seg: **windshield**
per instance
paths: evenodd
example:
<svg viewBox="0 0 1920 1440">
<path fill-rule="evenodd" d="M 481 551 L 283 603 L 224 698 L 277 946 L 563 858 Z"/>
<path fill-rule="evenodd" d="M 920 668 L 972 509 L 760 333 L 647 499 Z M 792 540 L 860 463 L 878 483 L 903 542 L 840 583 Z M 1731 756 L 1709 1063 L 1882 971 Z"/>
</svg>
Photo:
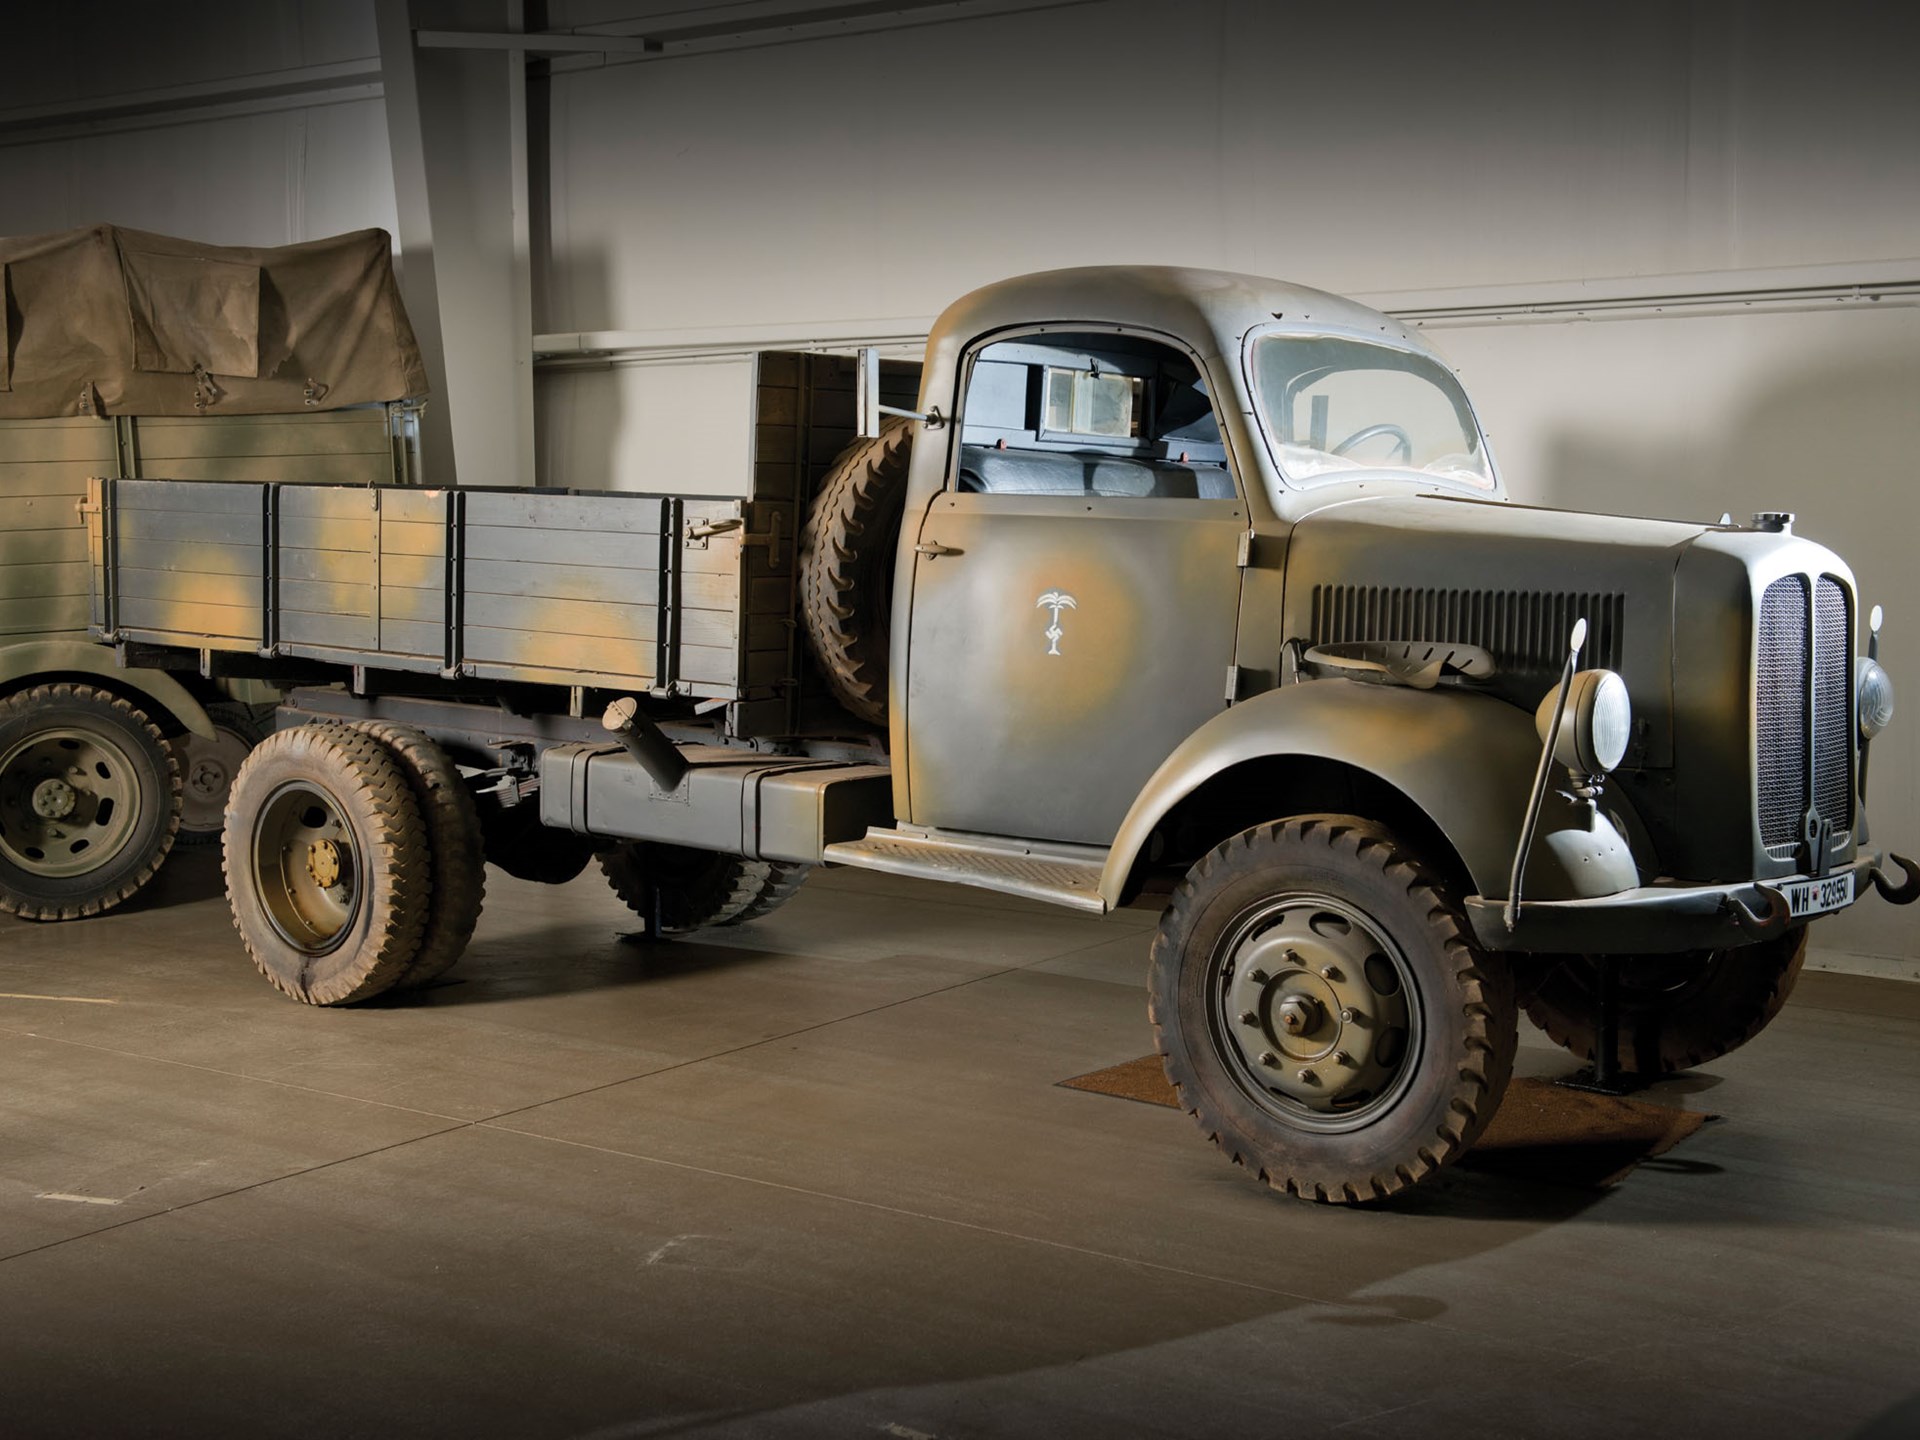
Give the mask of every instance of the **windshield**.
<svg viewBox="0 0 1920 1440">
<path fill-rule="evenodd" d="M 1494 482 L 1481 437 L 1462 389 L 1446 368 L 1430 358 L 1388 346 L 1341 338 L 1269 335 L 1257 340 L 1253 358 L 1255 388 L 1262 419 L 1284 476 L 1297 486 L 1327 483 L 1361 471 L 1394 473 L 1490 489 Z"/>
</svg>

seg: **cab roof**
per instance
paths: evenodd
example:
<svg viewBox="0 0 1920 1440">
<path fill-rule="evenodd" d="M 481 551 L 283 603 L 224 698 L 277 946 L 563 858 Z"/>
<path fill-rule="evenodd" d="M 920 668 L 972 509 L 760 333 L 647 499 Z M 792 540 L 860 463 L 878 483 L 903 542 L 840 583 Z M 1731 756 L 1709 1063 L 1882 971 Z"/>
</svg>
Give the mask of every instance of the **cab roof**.
<svg viewBox="0 0 1920 1440">
<path fill-rule="evenodd" d="M 955 352 L 979 336 L 1039 323 L 1082 322 L 1157 331 L 1181 337 L 1205 356 L 1235 356 L 1248 329 L 1277 320 L 1307 328 L 1381 340 L 1431 355 L 1435 353 L 1424 337 L 1376 310 L 1331 293 L 1254 275 L 1166 266 L 1119 265 L 1066 268 L 1018 276 L 976 289 L 948 306 L 935 323 L 930 338 L 932 349 Z"/>
</svg>

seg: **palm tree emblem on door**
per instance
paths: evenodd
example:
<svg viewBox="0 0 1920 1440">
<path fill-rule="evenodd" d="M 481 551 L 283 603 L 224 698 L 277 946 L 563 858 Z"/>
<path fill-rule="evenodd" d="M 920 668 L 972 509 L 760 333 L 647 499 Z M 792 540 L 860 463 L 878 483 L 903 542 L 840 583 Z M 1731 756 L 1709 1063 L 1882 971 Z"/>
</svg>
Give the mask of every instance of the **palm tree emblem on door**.
<svg viewBox="0 0 1920 1440">
<path fill-rule="evenodd" d="M 1056 590 L 1047 592 L 1037 598 L 1036 607 L 1050 610 L 1050 626 L 1044 633 L 1051 643 L 1047 655 L 1057 656 L 1061 654 L 1059 645 L 1064 633 L 1060 624 L 1061 610 L 1077 608 L 1075 599 L 1070 595 Z"/>
</svg>

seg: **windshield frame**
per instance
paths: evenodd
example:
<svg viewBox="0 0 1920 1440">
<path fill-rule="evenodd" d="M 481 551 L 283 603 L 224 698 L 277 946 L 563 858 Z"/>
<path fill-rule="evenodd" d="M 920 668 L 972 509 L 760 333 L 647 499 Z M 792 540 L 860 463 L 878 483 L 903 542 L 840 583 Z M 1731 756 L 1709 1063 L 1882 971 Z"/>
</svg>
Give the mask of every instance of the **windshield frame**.
<svg viewBox="0 0 1920 1440">
<path fill-rule="evenodd" d="M 1401 343 L 1385 335 L 1367 333 L 1340 326 L 1271 323 L 1250 328 L 1243 339 L 1241 350 L 1242 378 L 1255 426 L 1275 475 L 1287 490 L 1304 493 L 1346 483 L 1387 483 L 1414 488 L 1435 488 L 1483 498 L 1504 498 L 1505 492 L 1497 461 L 1471 396 L 1452 366 L 1428 347 Z M 1485 485 L 1419 470 L 1393 466 L 1357 467 L 1306 478 L 1294 478 L 1282 463 L 1256 370 L 1256 351 L 1261 342 L 1270 338 L 1333 340 L 1383 349 L 1429 362 L 1451 379 L 1470 420 L 1489 476 Z"/>
</svg>

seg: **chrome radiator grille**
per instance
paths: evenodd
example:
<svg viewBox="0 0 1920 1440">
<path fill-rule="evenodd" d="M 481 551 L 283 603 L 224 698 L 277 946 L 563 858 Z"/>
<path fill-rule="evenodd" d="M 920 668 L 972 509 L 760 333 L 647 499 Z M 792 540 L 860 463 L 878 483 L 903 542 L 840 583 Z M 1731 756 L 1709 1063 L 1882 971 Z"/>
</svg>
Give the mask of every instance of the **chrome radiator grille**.
<svg viewBox="0 0 1920 1440">
<path fill-rule="evenodd" d="M 1778 579 L 1764 591 L 1759 613 L 1755 700 L 1758 811 L 1762 840 L 1770 849 L 1795 845 L 1802 837 L 1802 822 L 1811 800 L 1824 820 L 1838 831 L 1852 826 L 1851 623 L 1847 590 L 1836 578 L 1795 576 Z"/>
<path fill-rule="evenodd" d="M 1854 738 L 1850 689 L 1853 666 L 1848 598 L 1844 587 L 1832 577 L 1820 577 L 1815 586 L 1815 652 L 1814 683 L 1815 743 L 1814 790 L 1819 811 L 1837 831 L 1851 828 L 1853 788 L 1850 761 Z"/>
</svg>

